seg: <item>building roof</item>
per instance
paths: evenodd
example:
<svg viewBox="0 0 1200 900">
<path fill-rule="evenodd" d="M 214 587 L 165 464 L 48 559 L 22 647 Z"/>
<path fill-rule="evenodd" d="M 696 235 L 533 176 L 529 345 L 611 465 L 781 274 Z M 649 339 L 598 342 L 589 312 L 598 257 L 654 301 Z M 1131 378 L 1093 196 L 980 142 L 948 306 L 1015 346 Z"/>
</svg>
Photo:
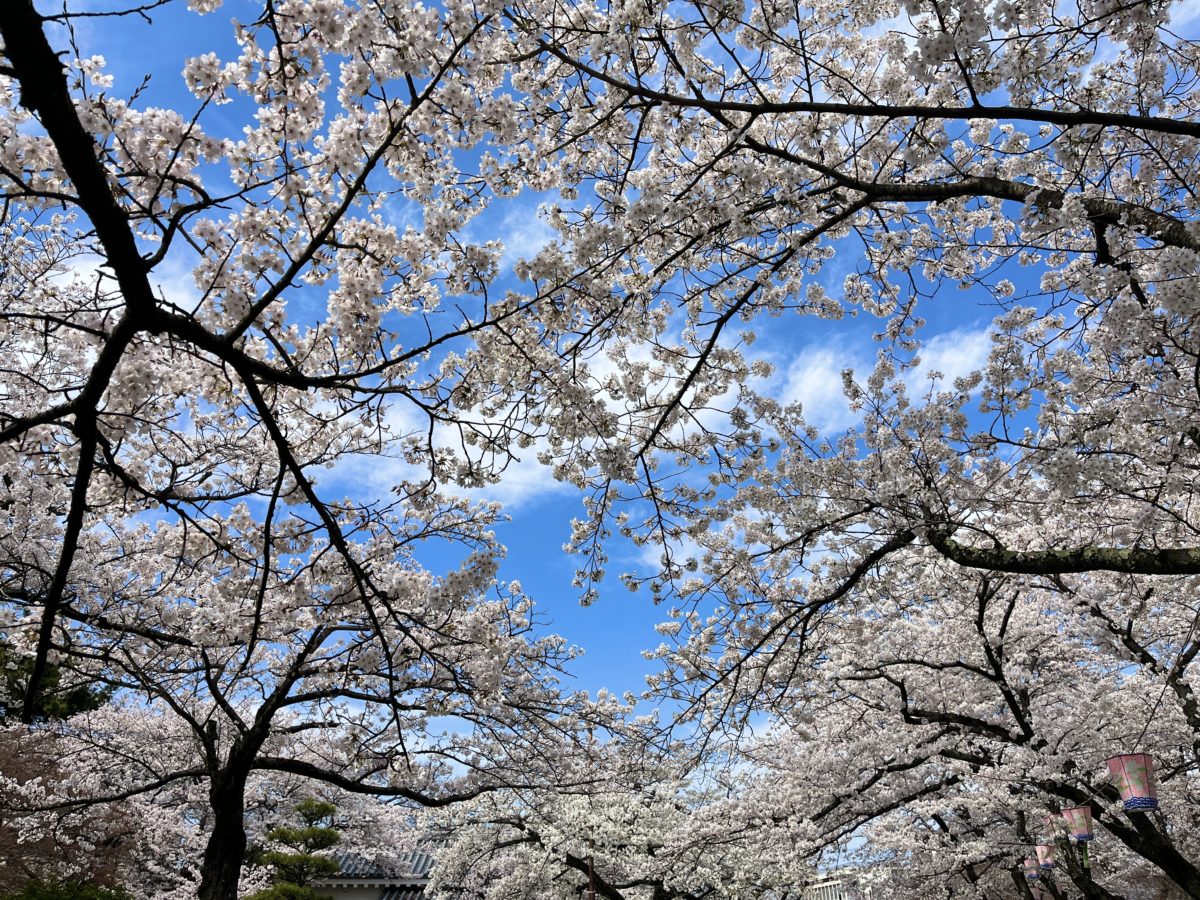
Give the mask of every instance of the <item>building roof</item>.
<svg viewBox="0 0 1200 900">
<path fill-rule="evenodd" d="M 424 889 L 424 885 L 408 885 L 404 886 L 394 886 L 385 889 L 381 895 L 379 900 L 423 900 Z"/>
<path fill-rule="evenodd" d="M 340 871 L 329 880 L 361 879 L 374 880 L 402 879 L 407 880 L 427 880 L 434 863 L 434 857 L 425 851 L 417 850 L 396 856 L 393 860 L 385 864 L 353 854 L 339 854 L 335 858 L 340 864 Z"/>
</svg>

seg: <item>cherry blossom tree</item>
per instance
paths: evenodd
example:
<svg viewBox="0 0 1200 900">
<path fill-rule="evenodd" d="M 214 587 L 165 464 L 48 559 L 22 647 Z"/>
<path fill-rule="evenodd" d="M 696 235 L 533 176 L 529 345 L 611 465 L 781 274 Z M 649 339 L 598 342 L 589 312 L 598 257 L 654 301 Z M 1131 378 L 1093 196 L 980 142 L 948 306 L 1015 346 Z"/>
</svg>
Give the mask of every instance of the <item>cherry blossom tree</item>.
<svg viewBox="0 0 1200 900">
<path fill-rule="evenodd" d="M 613 529 L 662 551 L 659 570 L 626 579 L 670 604 L 655 690 L 679 704 L 703 751 L 773 715 L 776 730 L 744 750 L 765 770 L 791 773 L 794 796 L 738 783 L 743 820 L 757 822 L 762 860 L 786 845 L 810 856 L 869 832 L 871 846 L 984 895 L 1009 878 L 1033 808 L 1090 801 L 1125 867 L 1153 866 L 1198 896 L 1196 860 L 1185 851 L 1196 744 L 1196 479 L 1200 352 L 1195 341 L 1197 58 L 1182 4 L 894 2 L 778 4 L 392 3 L 269 0 L 234 27 L 235 57 L 197 47 L 184 69 L 191 105 L 169 110 L 113 93 L 103 63 L 73 45 L 77 21 L 164 20 L 167 3 L 45 15 L 25 0 L 0 7 L 0 274 L 6 389 L 0 404 L 4 639 L 29 661 L 24 696 L 5 703 L 30 721 L 51 672 L 105 681 L 176 730 L 172 754 L 119 765 L 136 795 L 200 777 L 212 817 L 200 896 L 230 897 L 245 840 L 245 786 L 265 770 L 432 804 L 500 786 L 578 720 L 548 681 L 565 648 L 530 638 L 526 599 L 494 581 L 493 507 L 464 504 L 441 489 L 483 485 L 540 441 L 540 459 L 589 495 L 574 537 L 586 599 L 595 599 Z M 800 405 L 785 405 L 752 341 L 771 315 L 877 315 L 882 348 L 875 369 L 844 376 L 858 424 L 845 434 L 820 434 Z M 986 367 L 966 379 L 919 381 L 923 314 L 951 286 L 997 305 Z M 556 192 L 543 212 L 560 239 L 517 266 L 521 290 L 501 288 L 499 244 L 469 241 L 464 227 L 482 208 L 522 189 Z M 1153 745 L 1177 791 L 1160 820 L 1119 817 L 1093 775 L 1105 752 Z M 348 498 L 318 475 L 360 457 L 399 457 L 413 472 L 388 498 Z M 417 565 L 412 546 L 428 537 L 458 542 L 469 561 L 439 580 Z M 614 860 L 610 883 L 674 891 L 674 878 L 647 858 Z M 1097 724 L 1078 695 L 1098 689 L 1117 706 Z M 543 823 L 565 820 L 561 785 L 538 802 Z M 466 733 L 426 734 L 440 715 L 469 723 Z M 592 829 L 570 825 L 569 870 Z M 833 257 L 855 261 L 840 285 L 826 278 Z M 814 809 L 806 771 L 830 771 Z M 1114 891 L 1115 882 L 1078 874 L 1081 891 Z M 982 844 L 994 827 L 1012 845 L 999 856 Z M 421 224 L 399 227 L 389 204 L 403 204 Z M 167 287 L 169 271 L 186 272 L 195 291 Z M 79 738 L 101 746 L 117 732 L 101 728 Z"/>
<path fill-rule="evenodd" d="M 93 872 L 98 860 L 108 881 L 125 885 L 131 894 L 155 900 L 195 896 L 205 874 L 205 851 L 212 843 L 215 816 L 207 778 L 200 772 L 189 777 L 155 778 L 191 761 L 196 770 L 202 769 L 201 754 L 187 721 L 149 707 L 116 705 L 77 717 L 49 748 L 58 758 L 71 760 L 71 768 L 41 767 L 39 783 L 16 783 L 6 775 L 4 805 L 14 827 L 21 827 L 26 842 L 32 838 L 59 846 L 57 867 L 42 866 L 42 874 L 51 880 Z M 294 818 L 294 806 L 315 796 L 338 807 L 339 848 L 384 866 L 400 863 L 414 843 L 412 803 L 384 802 L 387 775 L 375 776 L 360 790 L 348 790 L 316 776 L 263 767 L 248 774 L 242 796 L 244 833 L 249 847 L 269 846 L 271 831 Z M 240 866 L 239 896 L 270 886 L 271 869 L 259 864 L 259 855 L 251 853 Z M 337 758 L 339 747 L 333 740 L 318 753 L 293 747 L 293 756 L 317 768 Z M 21 747 L 31 759 L 48 748 L 44 732 L 23 735 Z M 119 853 L 112 852 L 112 825 L 118 825 Z M 109 831 L 90 822 L 104 812 Z M 287 737 L 276 737 L 272 749 L 277 751 Z M 411 775 L 397 775 L 392 782 L 412 781 Z M 113 803 L 113 794 L 124 794 L 125 798 Z"/>
<path fill-rule="evenodd" d="M 391 609 L 363 604 L 322 561 L 292 564 L 264 576 L 254 564 L 238 575 L 239 539 L 231 537 L 225 577 L 214 584 L 206 578 L 174 582 L 172 596 L 164 596 L 157 581 L 144 597 L 125 586 L 76 580 L 62 614 L 66 620 L 63 653 L 145 710 L 125 709 L 118 718 L 77 716 L 70 721 L 74 776 L 56 781 L 55 797 L 30 802 L 31 811 L 116 803 L 141 793 L 164 797 L 175 783 L 201 780 L 207 785 L 206 844 L 200 869 L 199 896 L 232 896 L 248 841 L 244 827 L 248 781 L 257 773 L 285 773 L 354 793 L 421 804 L 441 804 L 473 796 L 490 785 L 518 783 L 538 744 L 537 732 L 572 714 L 574 703 L 554 689 L 554 672 L 569 654 L 557 638 L 529 639 L 529 602 L 521 596 L 478 597 L 476 581 L 489 567 L 477 559 L 439 582 L 396 556 L 396 545 L 384 540 L 362 558 L 388 586 Z M 163 525 L 160 537 L 172 548 L 179 538 Z M 289 525 L 281 516 L 277 534 L 285 534 Z M 252 534 L 249 548 L 259 547 L 260 534 Z M 46 734 L 63 749 L 62 735 Z M 181 801 L 163 804 L 179 810 Z"/>
<path fill-rule="evenodd" d="M 831 868 L 888 897 L 1028 897 L 1023 862 L 1039 843 L 1056 846 L 1058 866 L 1039 880 L 1063 896 L 1151 899 L 1174 885 L 1190 896 L 1196 893 L 1196 724 L 1185 669 L 1173 670 L 1175 652 L 1193 616 L 1192 584 L 1159 577 L 1151 599 L 1128 576 L 1100 574 L 1050 581 L 995 572 L 965 578 L 961 569 L 927 548 L 922 557 L 891 557 L 806 632 L 804 643 L 781 612 L 782 600 L 770 604 L 782 627 L 758 641 L 752 654 L 729 637 L 721 651 L 664 646 L 664 694 L 713 718 L 700 731 L 703 741 L 661 745 L 654 733 L 618 727 L 609 741 L 563 748 L 547 785 L 492 793 L 433 815 L 439 824 L 457 826 L 435 877 L 438 889 L 491 899 L 576 896 L 589 886 L 607 898 L 791 897 Z M 1108 755 L 1136 748 L 1152 753 L 1158 764 L 1161 808 L 1154 813 L 1125 812 L 1104 765 Z M 1059 810 L 1088 805 L 1096 822 L 1088 867 L 1065 833 Z M 747 723 L 725 740 L 713 721 Z"/>
<path fill-rule="evenodd" d="M 165 3 L 45 14 L 22 1 L 0 9 L 0 214 L 4 391 L 0 406 L 2 621 L 6 653 L 27 675 L 4 707 L 31 725 L 51 679 L 111 687 L 119 708 L 75 718 L 55 740 L 73 767 L 24 803 L 29 817 L 146 797 L 200 830 L 203 849 L 168 835 L 182 864 L 165 866 L 206 899 L 235 897 L 246 844 L 247 792 L 264 777 L 284 775 L 375 798 L 439 805 L 516 781 L 536 760 L 539 731 L 569 727 L 576 703 L 559 695 L 555 674 L 571 653 L 559 639 L 533 636 L 530 604 L 516 586 L 496 584 L 495 504 L 471 504 L 441 493 L 442 483 L 476 486 L 497 477 L 527 434 L 530 377 L 520 314 L 530 299 L 494 294 L 500 246 L 466 241 L 463 226 L 492 198 L 513 192 L 522 155 L 499 59 L 510 45 L 487 11 L 469 4 L 388 6 L 266 2 L 249 23 L 231 26 L 238 53 L 225 61 L 199 46 L 182 73 L 193 100 L 182 112 L 114 93 L 103 62 L 75 46 L 78 23 L 169 22 L 216 9 L 210 1 L 171 11 Z M 318 482 L 322 470 L 380 458 L 408 464 L 411 476 L 388 495 L 364 499 Z M 413 555 L 422 541 L 456 547 L 462 564 L 434 577 Z M 484 367 L 461 356 L 461 345 L 483 330 L 510 349 Z M 420 227 L 397 227 L 387 204 L 399 204 L 422 219 Z M 319 301 L 325 311 L 313 324 L 294 309 Z M 169 273 L 188 273 L 191 289 Z"/>
<path fill-rule="evenodd" d="M 1012 343 L 997 355 L 983 411 L 999 421 L 975 442 L 959 418 L 945 422 L 957 458 L 1019 460 L 1031 469 L 1058 466 L 1050 482 L 1076 492 L 1079 480 L 1103 476 L 1139 529 L 1170 546 L 1138 547 L 1134 536 L 1087 535 L 1054 552 L 973 521 L 965 545 L 967 510 L 899 485 L 853 519 L 895 518 L 882 532 L 901 542 L 909 531 L 961 565 L 1030 573 L 1109 570 L 1151 574 L 1190 574 L 1199 568 L 1181 526 L 1138 491 L 1139 466 L 1165 467 L 1194 444 L 1162 417 L 1185 418 L 1194 407 L 1188 301 L 1197 248 L 1189 187 L 1199 126 L 1193 119 L 1194 46 L 1171 26 L 1172 3 L 1137 3 L 1111 8 L 915 3 L 752 7 L 568 6 L 508 13 L 541 66 L 525 83 L 531 111 L 560 132 L 563 146 L 588 145 L 557 157 L 569 192 L 590 190 L 586 208 L 563 203 L 549 213 L 563 238 L 528 267 L 535 285 L 561 281 L 581 316 L 628 340 L 613 345 L 621 376 L 596 381 L 595 408 L 623 400 L 625 414 L 609 425 L 621 434 L 585 455 L 563 456 L 561 473 L 593 489 L 594 523 L 578 535 L 585 546 L 624 500 L 622 482 L 654 501 L 651 521 L 629 518 L 631 529 L 651 530 L 667 551 L 716 504 L 714 492 L 675 482 L 669 460 L 700 460 L 734 485 L 751 479 L 741 459 L 781 441 L 797 451 L 806 444 L 800 419 L 788 431 L 752 429 L 768 399 L 751 389 L 753 330 L 734 335 L 737 324 L 790 310 L 833 319 L 862 310 L 878 315 L 898 367 L 910 363 L 923 301 L 945 284 L 971 288 L 1011 311 L 996 324 Z M 818 276 L 833 254 L 857 256 L 857 268 L 834 290 Z M 1081 528 L 1091 522 L 1082 496 L 1069 503 Z M 654 363 L 636 364 L 633 347 L 652 342 Z M 1023 484 L 1016 476 L 995 485 L 995 506 L 1006 504 L 999 489 Z M 965 405 L 952 395 L 930 404 L 951 412 Z M 877 394 L 892 379 L 886 367 L 871 381 Z M 1145 384 L 1144 394 L 1121 390 L 1131 376 Z M 880 463 L 898 480 L 914 469 Z M 1012 431 L 1033 425 L 1028 441 Z"/>
<path fill-rule="evenodd" d="M 1070 897 L 1152 897 L 1171 881 L 1190 895 L 1196 892 L 1196 860 L 1189 840 L 1195 829 L 1194 721 L 1189 703 L 1168 687 L 1179 682 L 1163 665 L 1193 614 L 1185 588 L 1176 594 L 1163 584 L 1153 606 L 1141 594 L 1127 594 L 1123 578 L 1096 577 L 1052 586 L 986 573 L 971 581 L 931 553 L 908 568 L 888 567 L 827 620 L 802 682 L 789 673 L 797 662 L 790 648 L 765 654 L 753 675 L 774 697 L 775 729 L 747 752 L 761 784 L 748 796 L 799 849 L 830 861 L 854 862 L 885 878 L 889 896 L 1005 896 L 1025 880 L 1020 865 L 1038 843 L 1058 845 L 1057 885 Z M 1104 763 L 1107 756 L 1137 747 L 1153 753 L 1159 766 L 1161 809 L 1153 815 L 1123 812 Z M 1089 805 L 1097 825 L 1089 869 L 1054 818 L 1059 809 Z"/>
<path fill-rule="evenodd" d="M 763 710 L 779 717 L 784 741 L 815 727 L 812 755 L 786 761 L 800 792 L 808 773 L 831 770 L 829 790 L 877 780 L 884 797 L 858 808 L 831 794 L 818 833 L 836 842 L 878 825 L 896 853 L 987 894 L 980 867 L 999 865 L 1008 886 L 1033 830 L 1004 807 L 1026 791 L 1045 806 L 1090 801 L 1134 868 L 1151 865 L 1197 896 L 1188 804 L 1199 759 L 1195 745 L 1197 611 L 1188 599 L 1199 564 L 1195 510 L 1200 351 L 1196 343 L 1196 47 L 1185 5 L 981 4 L 932 1 L 899 3 L 524 5 L 506 11 L 530 57 L 527 108 L 552 133 L 566 191 L 546 215 L 562 237 L 527 266 L 537 290 L 567 292 L 583 339 L 606 342 L 610 369 L 595 371 L 545 457 L 589 493 L 589 516 L 575 531 L 584 585 L 600 582 L 612 529 L 662 550 L 662 567 L 626 578 L 672 604 L 657 690 L 687 705 L 704 741 L 719 727 L 748 728 Z M 768 318 L 790 312 L 834 319 L 864 313 L 878 316 L 881 347 L 876 368 L 843 375 L 857 424 L 846 433 L 821 434 L 801 404 L 786 406 L 752 342 Z M 951 287 L 996 306 L 987 365 L 966 379 L 922 378 L 922 317 Z M 1104 754 L 1152 744 L 1183 804 L 1160 820 L 1105 813 L 1113 793 L 1091 783 Z M 1008 846 L 994 859 L 980 852 L 980 833 L 999 822 Z M 1094 690 L 1119 705 L 1099 723 L 1079 698 Z M 853 261 L 838 285 L 826 277 L 832 259 Z M 793 707 L 820 709 L 811 726 L 791 722 Z M 582 443 L 571 428 L 578 419 L 602 424 Z M 1081 891 L 1115 890 L 1120 879 L 1094 884 L 1080 873 Z M 784 815 L 819 818 L 809 799 Z M 948 728 L 954 751 L 930 736 Z M 947 620 L 922 610 L 961 610 Z"/>
<path fill-rule="evenodd" d="M 713 753 L 699 759 L 682 746 L 655 746 L 652 733 L 627 721 L 613 721 L 614 731 L 603 742 L 587 741 L 564 747 L 547 785 L 486 794 L 468 803 L 427 812 L 424 817 L 449 830 L 454 839 L 439 855 L 431 887 L 436 896 L 465 896 L 491 900 L 594 896 L 617 900 L 698 900 L 707 896 L 797 898 L 816 876 L 807 856 L 794 854 L 791 845 L 762 839 L 762 804 L 746 801 L 750 770 L 729 766 L 729 760 Z"/>
</svg>

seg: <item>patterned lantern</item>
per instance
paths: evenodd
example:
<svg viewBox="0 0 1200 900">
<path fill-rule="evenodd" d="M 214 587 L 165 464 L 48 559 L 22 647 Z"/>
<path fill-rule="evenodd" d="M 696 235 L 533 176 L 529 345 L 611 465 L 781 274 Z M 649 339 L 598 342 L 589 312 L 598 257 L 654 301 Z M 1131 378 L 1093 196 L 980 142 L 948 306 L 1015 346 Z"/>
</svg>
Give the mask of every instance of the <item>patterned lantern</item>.
<svg viewBox="0 0 1200 900">
<path fill-rule="evenodd" d="M 1038 860 L 1034 858 L 1026 858 L 1023 864 L 1023 868 L 1026 879 L 1030 881 L 1036 880 L 1040 878 Z"/>
<path fill-rule="evenodd" d="M 1062 809 L 1062 815 L 1068 826 L 1071 837 L 1080 842 L 1093 841 L 1092 811 L 1089 805 Z"/>
<path fill-rule="evenodd" d="M 1158 808 L 1157 794 L 1153 774 L 1153 762 L 1151 754 L 1135 753 L 1115 756 L 1107 760 L 1107 766 L 1117 786 L 1126 811 L 1137 810 L 1150 810 Z"/>
<path fill-rule="evenodd" d="M 1055 862 L 1055 850 L 1053 845 L 1045 844 L 1041 844 L 1036 846 L 1037 861 L 1041 869 L 1050 869 L 1054 868 Z"/>
<path fill-rule="evenodd" d="M 1067 825 L 1071 836 L 1079 845 L 1080 858 L 1082 866 L 1086 869 L 1090 868 L 1089 843 L 1093 838 L 1092 812 L 1090 805 L 1085 805 L 1062 810 L 1061 815 Z"/>
</svg>

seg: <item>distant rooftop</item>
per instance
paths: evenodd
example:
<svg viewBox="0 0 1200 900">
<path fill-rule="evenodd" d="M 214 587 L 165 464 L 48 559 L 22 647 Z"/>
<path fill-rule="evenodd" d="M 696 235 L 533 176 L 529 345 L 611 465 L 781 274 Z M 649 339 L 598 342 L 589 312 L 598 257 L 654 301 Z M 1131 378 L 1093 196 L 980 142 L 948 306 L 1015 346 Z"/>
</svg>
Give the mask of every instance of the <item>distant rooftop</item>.
<svg viewBox="0 0 1200 900">
<path fill-rule="evenodd" d="M 415 880 L 426 881 L 434 863 L 434 857 L 428 852 L 417 850 L 396 857 L 388 865 L 353 854 L 340 854 L 335 857 L 341 866 L 340 872 L 327 880 L 331 883 L 349 879 L 358 880 Z"/>
</svg>

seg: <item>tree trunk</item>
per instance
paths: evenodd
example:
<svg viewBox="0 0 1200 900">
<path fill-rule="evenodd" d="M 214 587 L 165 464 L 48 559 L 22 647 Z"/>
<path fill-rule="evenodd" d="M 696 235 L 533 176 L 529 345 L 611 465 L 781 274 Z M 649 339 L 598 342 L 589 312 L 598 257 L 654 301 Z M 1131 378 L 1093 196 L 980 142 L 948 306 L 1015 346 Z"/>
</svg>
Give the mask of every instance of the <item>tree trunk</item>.
<svg viewBox="0 0 1200 900">
<path fill-rule="evenodd" d="M 1178 851 L 1166 834 L 1158 829 L 1144 812 L 1134 812 L 1121 816 L 1108 816 L 1099 802 L 1075 788 L 1064 785 L 1039 781 L 1038 785 L 1048 792 L 1077 803 L 1091 803 L 1094 817 L 1114 836 L 1132 851 L 1154 865 L 1178 886 L 1186 897 L 1200 899 L 1200 869 Z M 1118 797 L 1116 789 L 1109 785 L 1099 795 L 1101 801 L 1114 802 Z"/>
<path fill-rule="evenodd" d="M 245 855 L 247 842 L 244 821 L 244 794 L 246 773 L 234 773 L 227 770 L 213 775 L 210 790 L 210 801 L 214 817 L 214 824 L 205 850 L 201 872 L 201 881 L 198 891 L 198 900 L 236 900 L 241 868 Z"/>
<path fill-rule="evenodd" d="M 1063 850 L 1059 857 L 1066 874 L 1079 890 L 1085 900 L 1126 900 L 1122 895 L 1113 893 L 1093 880 L 1090 868 L 1082 867 L 1082 858 L 1079 844 L 1067 841 L 1062 844 Z"/>
<path fill-rule="evenodd" d="M 1190 898 L 1200 898 L 1200 870 L 1179 852 L 1165 834 L 1156 829 L 1145 813 L 1134 813 L 1127 816 L 1133 823 L 1137 834 L 1144 845 L 1144 849 L 1134 848 L 1130 841 L 1122 841 L 1151 861 Z"/>
</svg>

